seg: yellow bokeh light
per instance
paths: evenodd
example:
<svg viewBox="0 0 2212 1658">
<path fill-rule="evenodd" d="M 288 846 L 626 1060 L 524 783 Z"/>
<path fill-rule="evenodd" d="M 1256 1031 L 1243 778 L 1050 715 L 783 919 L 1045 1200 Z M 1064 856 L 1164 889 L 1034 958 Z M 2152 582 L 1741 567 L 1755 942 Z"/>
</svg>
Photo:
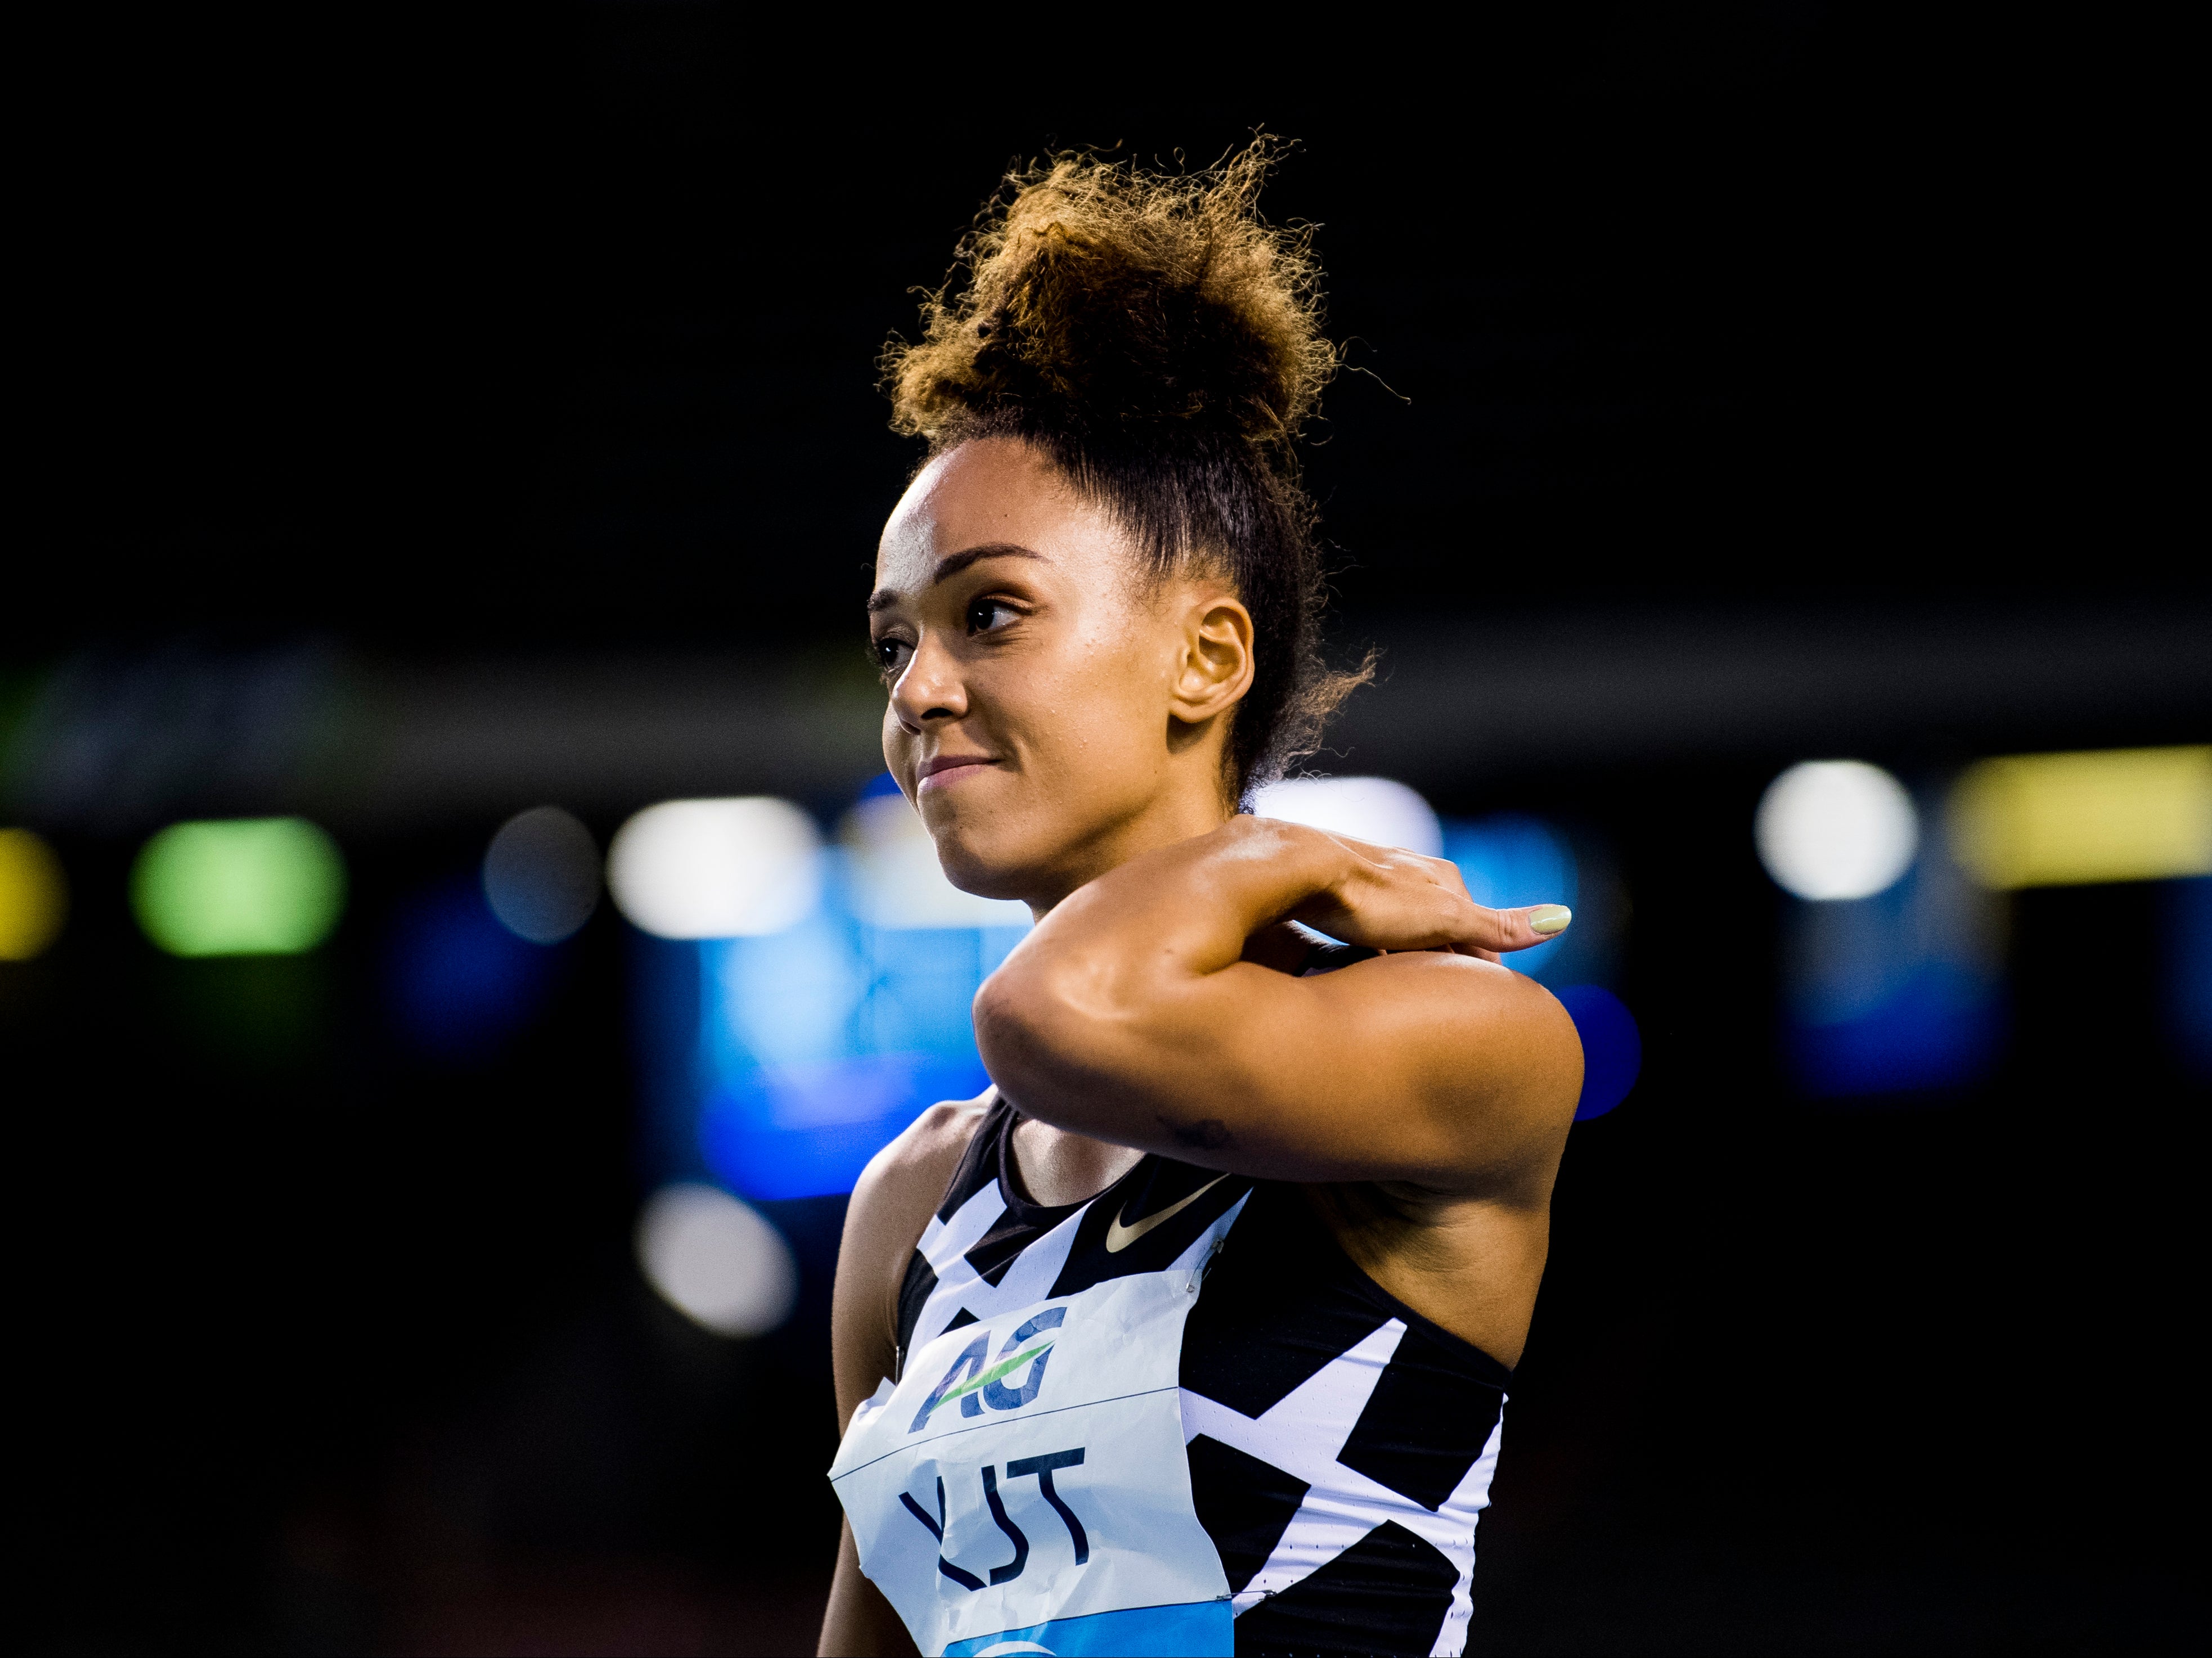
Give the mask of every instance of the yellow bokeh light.
<svg viewBox="0 0 2212 1658">
<path fill-rule="evenodd" d="M 59 859 L 40 836 L 25 829 L 0 829 L 0 961 L 28 961 L 43 952 L 60 933 L 66 915 L 67 886 Z"/>
<path fill-rule="evenodd" d="M 1952 793 L 1948 817 L 1954 854 L 1984 885 L 2001 889 L 2170 878 L 2212 873 L 2212 745 L 2009 756 L 1981 762 L 1966 770 Z"/>
</svg>

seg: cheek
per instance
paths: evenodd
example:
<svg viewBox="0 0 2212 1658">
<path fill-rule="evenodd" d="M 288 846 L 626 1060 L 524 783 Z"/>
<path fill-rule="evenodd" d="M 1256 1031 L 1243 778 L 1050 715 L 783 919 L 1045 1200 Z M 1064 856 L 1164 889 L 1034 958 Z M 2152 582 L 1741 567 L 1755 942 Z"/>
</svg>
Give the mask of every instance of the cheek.
<svg viewBox="0 0 2212 1658">
<path fill-rule="evenodd" d="M 911 798 L 915 756 L 915 740 L 901 724 L 895 711 L 887 705 L 884 714 L 881 731 L 881 745 L 886 766 L 901 782 Z"/>
<path fill-rule="evenodd" d="M 1153 654 L 1125 630 L 1103 627 L 1073 641 L 1054 674 L 1036 685 L 1031 698 L 1032 731 L 1054 750 L 1092 768 L 1150 767 L 1164 747 L 1165 703 Z"/>
</svg>

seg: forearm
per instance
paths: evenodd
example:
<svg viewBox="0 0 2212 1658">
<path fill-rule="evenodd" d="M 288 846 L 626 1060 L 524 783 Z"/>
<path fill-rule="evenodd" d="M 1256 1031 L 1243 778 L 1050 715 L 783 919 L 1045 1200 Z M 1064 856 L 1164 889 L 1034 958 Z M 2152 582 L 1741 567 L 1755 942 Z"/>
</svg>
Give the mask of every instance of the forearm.
<svg viewBox="0 0 2212 1658">
<path fill-rule="evenodd" d="M 976 999 L 976 1029 L 995 1081 L 1023 1108 L 1058 1126 L 1131 1145 L 1158 1127 L 1148 1083 L 1158 1081 L 1160 1060 L 1188 1053 L 1213 1011 L 1209 983 L 1239 966 L 1249 938 L 1341 881 L 1354 855 L 1327 835 L 1246 817 L 1215 831 L 1136 859 L 1077 891 L 1046 919 L 985 986 Z"/>
<path fill-rule="evenodd" d="M 975 1023 L 984 1060 L 1000 1091 L 1025 1113 L 1068 1131 L 1269 1178 L 1482 1180 L 1574 1100 L 1581 1062 L 1571 1022 L 1542 989 L 1498 966 L 1496 952 L 1541 942 L 1528 911 L 1492 912 L 1473 904 L 1451 864 L 1285 824 L 1247 819 L 1132 860 L 1076 892 L 1045 920 L 977 994 Z M 1273 923 L 1293 918 L 1385 954 L 1335 974 L 1304 980 L 1244 956 L 1248 939 Z"/>
<path fill-rule="evenodd" d="M 1175 980 L 1219 972 L 1241 959 L 1249 938 L 1273 923 L 1286 919 L 1342 883 L 1358 860 L 1340 842 L 1309 830 L 1264 818 L 1237 817 L 1218 829 L 1135 858 L 1074 892 L 1038 926 L 1003 972 L 1006 989 L 1121 1001 L 1142 998 Z"/>
</svg>

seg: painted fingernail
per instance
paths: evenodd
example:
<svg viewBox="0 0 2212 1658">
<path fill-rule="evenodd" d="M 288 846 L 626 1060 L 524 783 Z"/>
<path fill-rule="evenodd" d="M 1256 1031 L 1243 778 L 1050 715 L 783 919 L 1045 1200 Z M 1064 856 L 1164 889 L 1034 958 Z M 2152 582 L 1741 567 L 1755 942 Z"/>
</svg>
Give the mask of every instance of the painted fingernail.
<svg viewBox="0 0 2212 1658">
<path fill-rule="evenodd" d="M 1547 905 L 1536 908 L 1528 913 L 1527 919 L 1532 931 L 1547 937 L 1559 933 L 1568 926 L 1572 918 L 1571 908 L 1563 905 Z"/>
</svg>

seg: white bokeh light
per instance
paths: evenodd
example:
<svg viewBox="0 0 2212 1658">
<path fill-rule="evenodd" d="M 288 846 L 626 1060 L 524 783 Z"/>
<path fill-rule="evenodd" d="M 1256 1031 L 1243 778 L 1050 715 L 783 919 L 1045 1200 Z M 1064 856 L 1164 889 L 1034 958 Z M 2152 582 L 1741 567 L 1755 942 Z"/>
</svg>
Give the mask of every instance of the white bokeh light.
<svg viewBox="0 0 2212 1658">
<path fill-rule="evenodd" d="M 761 1334 L 779 1327 L 790 1313 L 797 1291 L 797 1266 L 786 1239 L 758 1212 L 726 1192 L 703 1183 L 679 1182 L 663 1187 L 648 1199 L 640 1215 L 635 1242 L 641 1268 L 656 1291 L 693 1321 L 717 1334 L 736 1338 Z"/>
<path fill-rule="evenodd" d="M 1850 900 L 1870 896 L 1891 887 L 1911 865 L 1919 842 L 1917 817 L 1911 797 L 1896 778 L 1879 767 L 1852 760 L 1801 762 L 1776 777 L 1763 796 L 1755 816 L 1755 841 L 1761 861 L 1776 883 L 1799 898 L 1814 901 Z"/>
<path fill-rule="evenodd" d="M 1378 777 L 1294 779 L 1271 784 L 1256 792 L 1253 801 L 1255 815 L 1304 824 L 1378 845 L 1397 847 L 1431 856 L 1442 856 L 1443 832 L 1437 813 L 1418 793 L 1402 783 Z"/>
<path fill-rule="evenodd" d="M 981 898 L 955 888 L 943 872 L 933 840 L 919 815 L 902 794 L 887 794 L 864 800 L 846 815 L 841 835 L 850 853 L 854 911 L 866 924 L 880 928 L 1027 927 L 1032 920 L 1026 906 L 1016 901 Z"/>
<path fill-rule="evenodd" d="M 608 884 L 620 913 L 643 931 L 663 938 L 690 940 L 776 933 L 802 920 L 814 909 L 821 891 L 820 838 L 811 817 L 790 802 L 770 797 L 668 801 L 635 813 L 616 835 L 608 854 Z"/>
</svg>

